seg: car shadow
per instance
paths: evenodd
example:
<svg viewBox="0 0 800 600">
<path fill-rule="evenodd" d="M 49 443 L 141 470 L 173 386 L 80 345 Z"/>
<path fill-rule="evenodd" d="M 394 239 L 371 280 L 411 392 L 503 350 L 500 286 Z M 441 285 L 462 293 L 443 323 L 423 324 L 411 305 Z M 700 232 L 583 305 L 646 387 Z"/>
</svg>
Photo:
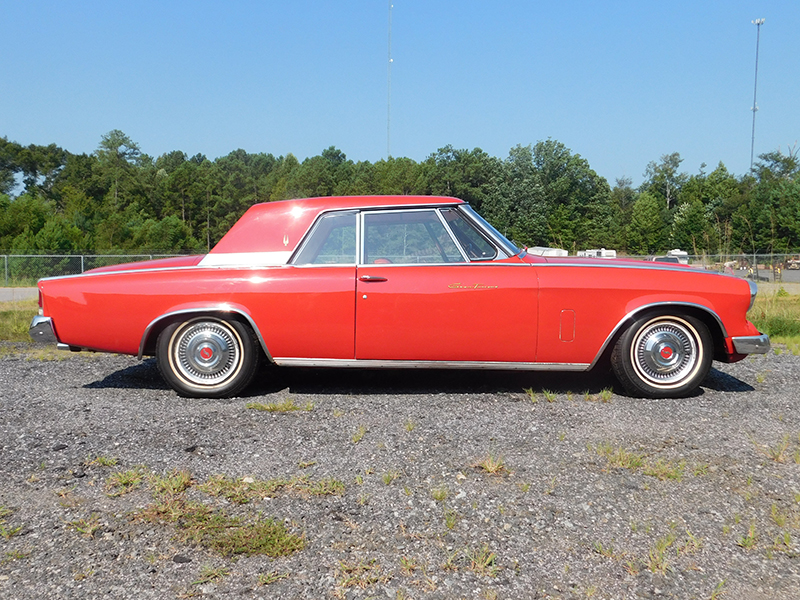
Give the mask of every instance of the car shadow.
<svg viewBox="0 0 800 600">
<path fill-rule="evenodd" d="M 748 392 L 756 390 L 751 385 L 735 377 L 714 368 L 713 367 L 703 382 L 702 386 L 714 391 L 729 392 Z"/>
<path fill-rule="evenodd" d="M 269 395 L 284 390 L 298 394 L 335 395 L 351 395 L 465 393 L 501 393 L 524 394 L 527 389 L 541 395 L 546 391 L 558 394 L 594 395 L 609 388 L 617 395 L 627 395 L 610 372 L 601 368 L 587 373 L 558 372 L 433 369 L 360 369 L 280 368 L 269 366 L 261 369 L 250 386 L 240 395 L 246 399 Z M 135 389 L 170 390 L 158 371 L 155 359 L 147 359 L 137 364 L 111 373 L 102 379 L 83 385 L 89 389 Z M 755 390 L 752 386 L 713 367 L 701 386 L 712 391 L 746 392 Z M 693 396 L 698 396 L 704 393 L 701 387 Z"/>
<path fill-rule="evenodd" d="M 292 393 L 325 395 L 348 394 L 374 395 L 379 394 L 487 393 L 523 393 L 528 388 L 539 394 L 546 390 L 556 393 L 598 393 L 603 389 L 615 387 L 615 381 L 609 373 L 551 373 L 524 371 L 511 371 L 435 369 L 357 369 L 268 368 L 263 370 L 246 392 L 248 396 L 265 395 L 286 389 Z"/>
<path fill-rule="evenodd" d="M 89 389 L 141 389 L 166 390 L 170 389 L 159 373 L 155 359 L 146 359 L 134 365 L 111 373 L 100 380 L 85 384 L 83 387 Z"/>
</svg>

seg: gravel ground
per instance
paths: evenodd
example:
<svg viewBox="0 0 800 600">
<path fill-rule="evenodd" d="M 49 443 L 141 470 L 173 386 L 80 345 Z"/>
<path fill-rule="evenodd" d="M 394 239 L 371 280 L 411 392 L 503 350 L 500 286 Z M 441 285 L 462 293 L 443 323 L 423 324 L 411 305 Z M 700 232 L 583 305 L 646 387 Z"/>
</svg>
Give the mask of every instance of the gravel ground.
<svg viewBox="0 0 800 600">
<path fill-rule="evenodd" d="M 293 370 L 264 372 L 245 397 L 223 400 L 185 400 L 164 386 L 153 361 L 106 355 L 63 355 L 62 360 L 43 360 L 21 346 L 4 346 L 0 363 L 0 598 L 74 598 L 670 598 L 795 599 L 800 597 L 800 416 L 797 400 L 800 357 L 778 352 L 715 368 L 697 396 L 679 400 L 645 400 L 600 393 L 615 384 L 607 375 Z M 304 549 L 274 559 L 261 554 L 225 556 L 180 536 L 183 524 L 143 519 L 158 498 L 146 483 L 128 493 L 111 497 L 110 478 L 137 468 L 162 476 L 182 469 L 192 474 L 193 486 L 178 496 L 248 520 L 270 517 L 304 540 Z M 306 477 L 312 482 L 333 478 L 345 485 L 340 494 L 310 495 L 288 486 L 240 505 L 199 489 L 218 473 L 249 482 Z M 307 410 L 273 413 L 248 409 L 246 404 L 289 401 Z"/>
</svg>

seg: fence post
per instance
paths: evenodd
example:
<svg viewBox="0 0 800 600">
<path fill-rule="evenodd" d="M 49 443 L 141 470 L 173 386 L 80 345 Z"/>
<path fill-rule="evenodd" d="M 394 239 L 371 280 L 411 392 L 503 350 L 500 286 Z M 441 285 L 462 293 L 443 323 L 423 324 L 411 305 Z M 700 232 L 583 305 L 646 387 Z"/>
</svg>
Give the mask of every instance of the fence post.
<svg viewBox="0 0 800 600">
<path fill-rule="evenodd" d="M 81 255 L 81 273 L 84 273 L 85 269 L 84 268 L 84 255 Z"/>
<path fill-rule="evenodd" d="M 8 255 L 4 255 L 4 260 L 5 280 L 5 285 L 7 288 L 8 284 Z"/>
</svg>

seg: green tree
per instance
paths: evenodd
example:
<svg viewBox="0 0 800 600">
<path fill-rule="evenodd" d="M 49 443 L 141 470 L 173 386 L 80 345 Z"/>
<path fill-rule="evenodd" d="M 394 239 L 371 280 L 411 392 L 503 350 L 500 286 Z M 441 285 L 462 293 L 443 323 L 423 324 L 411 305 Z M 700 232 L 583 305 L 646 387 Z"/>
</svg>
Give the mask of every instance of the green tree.
<svg viewBox="0 0 800 600">
<path fill-rule="evenodd" d="M 642 192 L 634 203 L 632 210 L 630 227 L 628 231 L 627 249 L 631 254 L 638 255 L 652 254 L 663 250 L 665 228 L 662 216 L 662 210 L 659 199 L 648 192 Z"/>
</svg>

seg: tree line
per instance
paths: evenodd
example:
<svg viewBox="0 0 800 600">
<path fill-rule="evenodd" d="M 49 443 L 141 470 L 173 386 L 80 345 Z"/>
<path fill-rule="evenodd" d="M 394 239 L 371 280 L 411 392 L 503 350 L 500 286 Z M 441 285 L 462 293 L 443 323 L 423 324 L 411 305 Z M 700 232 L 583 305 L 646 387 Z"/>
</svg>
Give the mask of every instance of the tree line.
<svg viewBox="0 0 800 600">
<path fill-rule="evenodd" d="M 104 135 L 94 153 L 74 154 L 53 144 L 24 146 L 0 137 L 0 251 L 9 254 L 150 252 L 207 252 L 251 204 L 293 198 L 336 195 L 395 194 L 447 195 L 465 199 L 502 232 L 522 246 L 551 246 L 570 250 L 606 247 L 633 255 L 656 254 L 678 247 L 692 254 L 789 253 L 800 250 L 800 163 L 796 149 L 762 154 L 750 173 L 738 177 L 721 164 L 709 172 L 704 164 L 697 174 L 683 172 L 679 153 L 668 154 L 648 164 L 642 185 L 634 188 L 629 178 L 617 179 L 613 187 L 590 168 L 588 161 L 553 139 L 511 149 L 505 158 L 493 157 L 478 148 L 467 150 L 445 146 L 419 162 L 406 158 L 354 162 L 334 146 L 300 162 L 293 154 L 282 156 L 238 150 L 214 160 L 176 150 L 153 159 L 122 131 L 114 130 Z"/>
</svg>

